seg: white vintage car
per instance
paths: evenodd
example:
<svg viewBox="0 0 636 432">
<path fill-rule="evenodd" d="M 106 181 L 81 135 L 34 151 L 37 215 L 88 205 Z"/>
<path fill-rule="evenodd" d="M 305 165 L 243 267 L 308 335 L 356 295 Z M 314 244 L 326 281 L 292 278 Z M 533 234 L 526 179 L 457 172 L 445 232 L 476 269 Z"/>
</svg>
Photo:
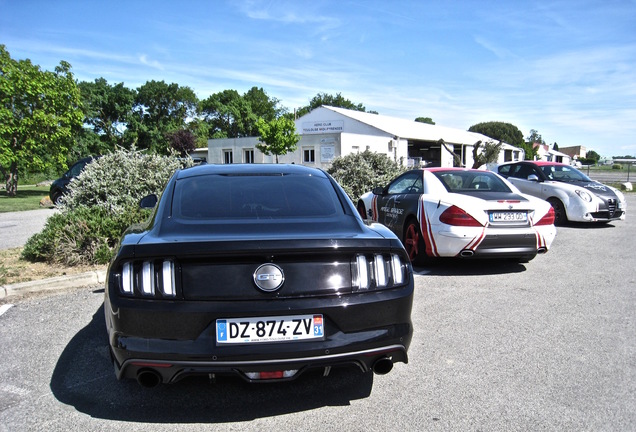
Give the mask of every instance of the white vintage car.
<svg viewBox="0 0 636 432">
<path fill-rule="evenodd" d="M 626 202 L 623 194 L 617 189 L 592 180 L 573 166 L 554 162 L 536 161 L 521 161 L 499 165 L 496 170 L 523 193 L 544 199 L 551 203 L 555 211 L 555 225 L 561 225 L 569 221 L 576 222 L 608 222 L 616 220 L 624 220 L 626 213 Z"/>
</svg>

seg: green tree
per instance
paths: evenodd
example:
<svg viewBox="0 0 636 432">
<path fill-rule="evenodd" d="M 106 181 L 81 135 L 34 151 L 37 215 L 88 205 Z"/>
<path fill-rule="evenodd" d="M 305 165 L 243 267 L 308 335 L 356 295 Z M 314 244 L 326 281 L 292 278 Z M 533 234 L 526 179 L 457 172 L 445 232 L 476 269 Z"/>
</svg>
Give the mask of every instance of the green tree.
<svg viewBox="0 0 636 432">
<path fill-rule="evenodd" d="M 537 130 L 533 129 L 531 129 L 529 135 L 526 139 L 526 143 L 532 144 L 536 143 L 544 145 L 545 143 L 544 139 L 542 138 L 541 134 L 539 134 Z"/>
<path fill-rule="evenodd" d="M 357 104 L 345 98 L 339 92 L 335 95 L 324 93 L 319 93 L 313 97 L 308 105 L 297 109 L 296 112 L 296 116 L 300 117 L 310 112 L 314 109 L 324 105 L 328 106 L 337 107 L 353 110 L 364 112 L 366 112 L 366 108 L 360 103 Z"/>
<path fill-rule="evenodd" d="M 43 71 L 29 60 L 13 60 L 4 45 L 0 45 L 0 171 L 5 181 L 8 196 L 15 197 L 17 192 L 19 168 L 23 169 L 45 171 L 52 167 L 58 167 L 66 165 L 66 155 L 72 142 L 72 131 L 81 126 L 82 117 L 80 93 L 68 63 L 63 61 L 56 67 L 54 72 Z"/>
<path fill-rule="evenodd" d="M 419 122 L 428 124 L 435 125 L 436 123 L 429 117 L 417 117 L 415 120 L 415 122 Z"/>
<path fill-rule="evenodd" d="M 500 141 L 519 147 L 524 145 L 524 140 L 523 133 L 515 126 L 509 123 L 492 121 L 494 122 L 484 122 L 476 124 L 470 127 L 467 131 L 480 133 L 489 137 L 496 141 Z"/>
<path fill-rule="evenodd" d="M 103 78 L 99 78 L 92 82 L 80 82 L 78 86 L 82 97 L 84 116 L 84 123 L 89 126 L 103 144 L 100 153 L 104 153 L 109 150 L 113 150 L 118 146 L 124 146 L 124 134 L 127 124 L 132 113 L 136 95 L 135 91 L 127 88 L 122 83 L 111 85 Z"/>
<path fill-rule="evenodd" d="M 480 167 L 489 163 L 497 162 L 500 154 L 502 145 L 501 141 L 497 143 L 493 141 L 487 141 L 486 143 L 482 143 L 482 140 L 475 143 L 472 151 L 474 160 L 472 168 L 477 169 Z"/>
<path fill-rule="evenodd" d="M 236 138 L 256 135 L 257 131 L 255 126 L 258 118 L 253 112 L 249 101 L 243 97 L 235 90 L 226 90 L 212 95 L 200 103 L 200 109 L 203 116 L 209 127 L 209 132 L 212 138 Z"/>
<path fill-rule="evenodd" d="M 599 154 L 593 150 L 590 150 L 586 152 L 586 158 L 594 160 L 594 164 L 598 163 L 601 157 L 600 154 Z"/>
<path fill-rule="evenodd" d="M 526 143 L 524 139 L 523 134 L 516 126 L 509 123 L 493 121 L 495 122 L 484 122 L 473 125 L 467 130 L 469 131 L 483 134 L 494 140 L 510 144 L 524 150 L 526 160 L 532 160 L 536 154 L 536 151 L 531 144 Z"/>
<path fill-rule="evenodd" d="M 147 82 L 137 89 L 137 95 L 126 133 L 128 143 L 142 149 L 147 149 L 159 154 L 168 154 L 170 147 L 168 135 L 173 132 L 185 128 L 188 120 L 194 118 L 198 115 L 198 100 L 193 90 L 188 87 L 181 87 L 176 83 L 168 84 L 163 81 L 153 81 Z"/>
<path fill-rule="evenodd" d="M 295 151 L 300 137 L 295 130 L 295 123 L 290 119 L 286 117 L 281 117 L 268 122 L 261 118 L 257 121 L 256 126 L 258 129 L 261 143 L 256 144 L 256 148 L 266 155 L 275 155 L 276 163 L 279 162 L 278 156 Z"/>
<path fill-rule="evenodd" d="M 251 109 L 251 112 L 258 118 L 262 118 L 266 121 L 270 121 L 281 116 L 287 112 L 286 108 L 279 106 L 280 102 L 278 99 L 269 97 L 267 94 L 262 88 L 253 87 L 242 96 L 248 103 Z"/>
</svg>

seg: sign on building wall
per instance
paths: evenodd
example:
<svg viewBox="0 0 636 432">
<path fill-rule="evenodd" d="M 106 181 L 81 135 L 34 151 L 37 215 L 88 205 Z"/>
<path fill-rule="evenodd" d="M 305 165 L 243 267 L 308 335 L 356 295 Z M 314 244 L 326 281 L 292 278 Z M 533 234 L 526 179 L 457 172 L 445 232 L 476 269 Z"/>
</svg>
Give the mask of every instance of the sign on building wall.
<svg viewBox="0 0 636 432">
<path fill-rule="evenodd" d="M 330 162 L 334 159 L 335 155 L 335 146 L 331 145 L 324 145 L 320 147 L 321 153 L 321 161 L 322 163 L 326 162 Z"/>
<path fill-rule="evenodd" d="M 340 120 L 334 121 L 327 121 L 305 122 L 302 125 L 302 134 L 310 134 L 333 133 L 338 133 L 343 131 L 344 125 L 344 121 Z"/>
</svg>

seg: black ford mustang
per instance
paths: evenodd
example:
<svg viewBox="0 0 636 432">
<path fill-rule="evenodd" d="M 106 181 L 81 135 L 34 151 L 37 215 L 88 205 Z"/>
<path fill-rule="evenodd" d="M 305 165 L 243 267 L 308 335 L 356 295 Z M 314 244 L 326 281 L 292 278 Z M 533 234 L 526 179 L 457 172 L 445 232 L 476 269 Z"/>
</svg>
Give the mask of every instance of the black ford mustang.
<svg viewBox="0 0 636 432">
<path fill-rule="evenodd" d="M 378 224 L 365 224 L 340 186 L 324 171 L 295 165 L 204 165 L 179 171 L 171 178 L 148 224 L 128 229 L 108 270 L 104 310 L 112 357 L 118 378 L 136 378 L 144 387 L 173 382 L 190 375 L 237 375 L 249 381 L 291 380 L 310 368 L 323 368 L 326 374 L 334 366 L 358 366 L 363 372 L 389 373 L 394 362 L 408 362 L 407 352 L 412 336 L 411 310 L 414 288 L 412 269 L 402 243 L 389 230 Z M 153 195 L 142 200 L 143 205 L 153 207 L 157 200 Z"/>
</svg>

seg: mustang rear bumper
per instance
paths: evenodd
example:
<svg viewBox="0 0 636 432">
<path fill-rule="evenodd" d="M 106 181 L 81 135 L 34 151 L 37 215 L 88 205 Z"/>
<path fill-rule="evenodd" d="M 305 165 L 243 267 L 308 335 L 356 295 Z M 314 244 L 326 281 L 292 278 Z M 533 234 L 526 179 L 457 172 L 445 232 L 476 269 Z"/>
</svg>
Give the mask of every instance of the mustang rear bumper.
<svg viewBox="0 0 636 432">
<path fill-rule="evenodd" d="M 273 358 L 265 360 L 241 361 L 177 361 L 138 359 L 132 358 L 126 360 L 120 367 L 115 361 L 115 367 L 117 378 L 139 379 L 144 373 L 154 373 L 160 383 L 174 383 L 188 376 L 205 375 L 235 375 L 251 382 L 256 380 L 251 378 L 250 374 L 256 372 L 293 371 L 285 379 L 290 380 L 296 378 L 309 369 L 338 367 L 340 366 L 357 367 L 364 372 L 371 370 L 380 363 L 387 361 L 391 363 L 399 362 L 408 363 L 407 350 L 406 346 L 397 344 L 373 349 L 335 354 L 329 354 L 329 349 L 322 355 L 310 357 L 301 357 L 290 359 L 279 359 Z"/>
<path fill-rule="evenodd" d="M 276 300 L 272 302 L 232 302 L 152 301 L 115 297 L 115 305 L 108 295 L 105 302 L 106 322 L 114 366 L 118 378 L 139 379 L 140 375 L 150 373 L 157 382 L 171 383 L 191 375 L 237 375 L 250 381 L 249 373 L 272 371 L 298 371 L 286 379 L 294 379 L 308 369 L 344 366 L 355 366 L 366 372 L 379 362 L 408 362 L 407 351 L 411 341 L 413 329 L 410 317 L 413 297 L 413 280 L 408 286 L 397 289 L 372 292 L 347 296 L 333 296 L 305 299 Z M 280 316 L 289 315 L 290 310 L 300 314 L 322 314 L 324 318 L 325 338 L 282 342 L 260 342 L 245 344 L 218 344 L 216 338 L 216 319 L 238 317 Z"/>
</svg>

